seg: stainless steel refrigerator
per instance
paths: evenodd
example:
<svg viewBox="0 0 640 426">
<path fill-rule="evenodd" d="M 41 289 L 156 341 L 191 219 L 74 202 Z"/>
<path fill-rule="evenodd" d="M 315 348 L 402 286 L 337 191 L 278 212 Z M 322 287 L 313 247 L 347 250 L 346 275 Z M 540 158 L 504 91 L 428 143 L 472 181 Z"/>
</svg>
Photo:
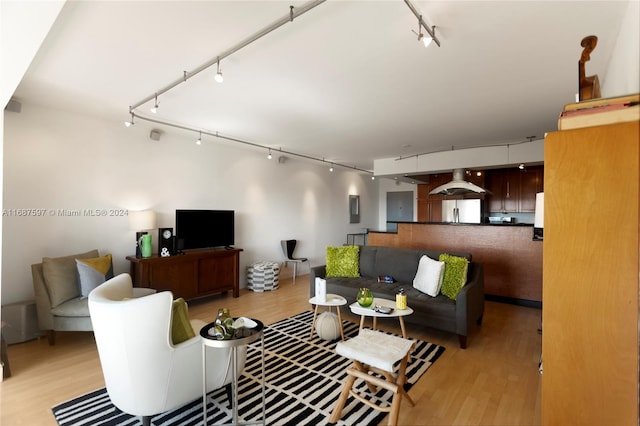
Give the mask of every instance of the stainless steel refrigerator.
<svg viewBox="0 0 640 426">
<path fill-rule="evenodd" d="M 482 204 L 480 199 L 465 199 L 461 200 L 442 200 L 442 218 L 443 222 L 462 223 L 481 223 L 482 213 Z"/>
</svg>

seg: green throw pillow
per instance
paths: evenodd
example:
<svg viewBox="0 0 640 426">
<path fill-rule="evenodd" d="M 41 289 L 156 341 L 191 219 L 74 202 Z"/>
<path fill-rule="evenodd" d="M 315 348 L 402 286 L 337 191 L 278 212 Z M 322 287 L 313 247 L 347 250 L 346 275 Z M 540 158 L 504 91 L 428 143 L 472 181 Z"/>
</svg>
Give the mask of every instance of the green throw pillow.
<svg viewBox="0 0 640 426">
<path fill-rule="evenodd" d="M 359 268 L 359 246 L 341 246 L 339 247 L 327 247 L 326 252 L 326 277 L 360 277 Z"/>
<path fill-rule="evenodd" d="M 173 301 L 172 312 L 171 333 L 173 345 L 176 345 L 189 339 L 195 337 L 195 333 L 191 325 L 188 315 L 188 311 L 187 304 L 183 298 L 178 298 Z"/>
<path fill-rule="evenodd" d="M 104 256 L 95 258 L 76 259 L 76 265 L 80 283 L 81 297 L 88 297 L 90 292 L 101 284 L 114 277 L 113 270 L 111 253 Z"/>
<path fill-rule="evenodd" d="M 445 262 L 444 278 L 441 289 L 441 293 L 453 300 L 456 300 L 458 294 L 467 281 L 468 261 L 466 258 L 451 255 L 443 253 L 439 257 L 439 261 Z"/>
</svg>

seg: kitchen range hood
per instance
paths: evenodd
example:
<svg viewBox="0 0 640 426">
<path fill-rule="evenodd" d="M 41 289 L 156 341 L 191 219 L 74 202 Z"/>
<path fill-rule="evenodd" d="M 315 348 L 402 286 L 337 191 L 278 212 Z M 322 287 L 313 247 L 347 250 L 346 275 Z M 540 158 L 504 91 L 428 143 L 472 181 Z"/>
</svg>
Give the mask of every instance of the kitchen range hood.
<svg viewBox="0 0 640 426">
<path fill-rule="evenodd" d="M 458 195 L 470 193 L 486 193 L 486 190 L 468 181 L 464 180 L 465 170 L 463 169 L 453 169 L 453 180 L 437 187 L 430 192 L 431 195 L 439 194 L 446 195 Z"/>
</svg>

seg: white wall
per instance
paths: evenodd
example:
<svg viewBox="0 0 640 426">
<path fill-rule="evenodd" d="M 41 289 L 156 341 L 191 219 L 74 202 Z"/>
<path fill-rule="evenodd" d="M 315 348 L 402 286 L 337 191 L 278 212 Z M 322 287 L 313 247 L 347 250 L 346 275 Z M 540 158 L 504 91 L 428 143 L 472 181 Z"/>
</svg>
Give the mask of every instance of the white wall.
<svg viewBox="0 0 640 426">
<path fill-rule="evenodd" d="M 636 93 L 640 93 L 640 27 L 637 22 L 640 16 L 640 2 L 636 0 L 628 2 L 628 8 L 621 26 L 619 34 L 610 60 L 604 76 L 600 79 L 602 83 L 601 91 L 603 97 L 612 97 Z"/>
<path fill-rule="evenodd" d="M 103 253 L 113 253 L 115 273 L 128 271 L 126 256 L 134 253 L 134 231 L 129 230 L 127 217 L 63 216 L 57 210 L 112 209 L 138 210 L 148 208 L 158 212 L 158 227 L 173 227 L 175 208 L 232 209 L 236 211 L 236 246 L 245 249 L 241 256 L 241 270 L 256 259 L 282 260 L 279 240 L 293 238 L 300 240 L 296 253 L 310 258 L 312 266 L 324 263 L 326 246 L 346 243 L 346 233 L 359 232 L 362 227 L 374 228 L 378 222 L 377 180 L 372 182 L 370 176 L 339 167 L 332 173 L 322 165 L 293 157 L 283 164 L 267 159 L 265 151 L 205 137 L 201 146 L 194 145 L 194 135 L 178 130 L 166 129 L 160 141 L 151 141 L 148 136 L 151 128 L 144 121 L 126 129 L 120 120 L 116 122 L 23 104 L 21 113 L 4 112 L 4 197 L 2 276 L 2 304 L 31 299 L 33 295 L 30 265 L 40 261 L 43 256 L 59 256 L 97 248 Z M 361 224 L 349 224 L 348 194 L 360 194 Z M 19 209 L 44 209 L 44 216 L 15 216 Z M 158 233 L 153 232 L 155 247 Z"/>
</svg>

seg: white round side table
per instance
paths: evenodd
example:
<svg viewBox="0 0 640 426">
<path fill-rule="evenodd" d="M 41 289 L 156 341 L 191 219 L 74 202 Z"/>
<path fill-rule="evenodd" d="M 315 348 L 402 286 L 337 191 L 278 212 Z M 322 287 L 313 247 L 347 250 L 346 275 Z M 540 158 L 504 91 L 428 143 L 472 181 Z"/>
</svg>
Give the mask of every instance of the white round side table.
<svg viewBox="0 0 640 426">
<path fill-rule="evenodd" d="M 309 299 L 309 303 L 315 305 L 314 315 L 310 334 L 310 338 L 313 338 L 313 334 L 315 329 L 316 320 L 319 306 L 324 306 L 329 308 L 329 311 L 331 311 L 331 307 L 335 307 L 337 314 L 340 326 L 340 330 L 341 338 L 344 342 L 344 335 L 341 316 L 340 307 L 347 304 L 347 300 L 343 297 L 339 295 L 333 294 L 326 294 L 326 298 L 324 301 L 320 301 L 318 297 L 315 296 Z"/>
</svg>

